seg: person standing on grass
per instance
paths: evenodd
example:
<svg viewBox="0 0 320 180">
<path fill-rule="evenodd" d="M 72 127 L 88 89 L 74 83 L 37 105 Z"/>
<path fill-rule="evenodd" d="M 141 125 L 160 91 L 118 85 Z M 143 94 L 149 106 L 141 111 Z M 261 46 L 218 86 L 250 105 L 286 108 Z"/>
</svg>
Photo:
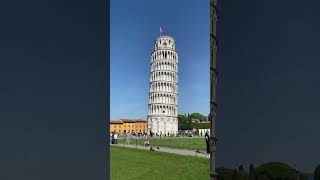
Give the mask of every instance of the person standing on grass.
<svg viewBox="0 0 320 180">
<path fill-rule="evenodd" d="M 205 136 L 206 145 L 207 153 L 208 155 L 210 152 L 210 148 L 209 139 L 209 135 L 208 131 L 206 131 Z"/>
<path fill-rule="evenodd" d="M 112 132 L 111 139 L 111 143 L 114 144 L 114 132 Z"/>
<path fill-rule="evenodd" d="M 118 136 L 118 135 L 115 131 L 114 136 L 114 144 L 118 144 L 117 142 Z"/>
<path fill-rule="evenodd" d="M 129 145 L 130 141 L 130 136 L 131 136 L 130 132 L 128 132 L 126 138 L 126 144 Z"/>
<path fill-rule="evenodd" d="M 132 129 L 131 138 L 132 139 L 136 138 L 135 137 L 135 133 Z"/>
</svg>

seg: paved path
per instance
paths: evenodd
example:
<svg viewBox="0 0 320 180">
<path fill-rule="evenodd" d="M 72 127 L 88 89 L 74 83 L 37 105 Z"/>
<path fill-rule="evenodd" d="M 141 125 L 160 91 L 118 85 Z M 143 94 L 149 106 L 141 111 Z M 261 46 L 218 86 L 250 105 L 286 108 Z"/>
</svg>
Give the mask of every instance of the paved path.
<svg viewBox="0 0 320 180">
<path fill-rule="evenodd" d="M 179 137 L 160 137 L 162 138 L 158 137 L 148 137 L 151 139 L 189 139 L 196 138 L 194 139 L 200 138 L 205 139 L 205 136 L 196 136 L 190 137 L 183 136 Z M 122 135 L 117 137 L 119 138 L 117 139 L 126 139 L 127 137 Z M 146 139 L 142 136 L 138 137 L 139 136 L 134 137 L 137 139 Z M 110 137 L 110 142 L 111 140 L 111 135 Z"/>
<path fill-rule="evenodd" d="M 152 146 L 153 148 L 153 150 L 160 152 L 172 153 L 180 155 L 192 156 L 206 158 L 210 158 L 209 155 L 202 151 L 198 152 L 195 150 L 182 149 L 178 149 L 163 147 Z M 140 145 L 135 145 L 117 144 L 109 144 L 113 146 L 118 146 L 132 148 L 147 150 L 150 150 L 150 146 L 148 147 L 147 147 Z"/>
</svg>

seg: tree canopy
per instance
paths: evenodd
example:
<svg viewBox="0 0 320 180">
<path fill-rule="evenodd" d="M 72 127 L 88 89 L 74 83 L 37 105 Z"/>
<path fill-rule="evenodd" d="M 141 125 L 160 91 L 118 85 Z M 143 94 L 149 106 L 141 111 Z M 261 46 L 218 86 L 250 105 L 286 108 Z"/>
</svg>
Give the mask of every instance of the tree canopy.
<svg viewBox="0 0 320 180">
<path fill-rule="evenodd" d="M 201 114 L 196 112 L 194 114 L 193 112 L 190 116 L 189 115 L 190 119 L 195 119 L 202 120 L 206 117 Z"/>
<path fill-rule="evenodd" d="M 201 114 L 196 112 L 195 113 L 189 114 L 179 114 L 178 117 L 178 129 L 181 130 L 203 129 L 209 129 L 210 127 L 210 123 L 202 123 L 192 122 L 192 120 L 196 119 L 201 121 L 202 120 L 206 117 Z"/>
<path fill-rule="evenodd" d="M 237 168 L 233 169 L 225 168 L 224 167 L 218 168 L 216 170 L 218 176 L 218 180 L 295 180 L 297 179 L 304 180 L 308 179 L 306 175 L 300 172 L 299 172 L 295 169 L 287 164 L 279 162 L 269 162 L 261 165 L 256 168 L 254 168 L 253 164 L 250 164 L 249 170 L 248 174 L 242 165 L 241 165 Z M 316 169 L 314 175 L 315 173 L 315 179 L 313 180 L 320 180 L 320 164 Z"/>
<path fill-rule="evenodd" d="M 221 168 L 217 168 L 216 171 L 218 178 L 218 180 L 232 180 L 232 178 L 234 171 L 235 170 L 223 167 L 219 167 Z"/>
<path fill-rule="evenodd" d="M 266 179 L 263 177 L 267 177 L 267 179 L 285 179 L 292 180 L 297 179 L 297 171 L 293 168 L 287 164 L 279 162 L 269 162 L 264 164 L 263 164 L 256 168 L 255 170 L 256 178 L 259 179 Z"/>
</svg>

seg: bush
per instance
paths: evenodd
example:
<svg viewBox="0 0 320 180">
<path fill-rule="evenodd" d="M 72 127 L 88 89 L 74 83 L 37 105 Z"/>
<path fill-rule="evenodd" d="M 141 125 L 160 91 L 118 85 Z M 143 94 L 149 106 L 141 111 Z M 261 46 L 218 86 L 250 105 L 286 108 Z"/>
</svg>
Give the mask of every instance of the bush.
<svg viewBox="0 0 320 180">
<path fill-rule="evenodd" d="M 271 162 L 263 164 L 256 168 L 255 173 L 256 175 L 256 179 L 260 180 L 265 179 L 280 179 L 295 180 L 297 177 L 297 172 L 295 169 L 284 163 L 278 162 Z"/>
<path fill-rule="evenodd" d="M 228 168 L 220 167 L 216 169 L 217 176 L 217 180 L 232 180 L 233 170 Z"/>
</svg>

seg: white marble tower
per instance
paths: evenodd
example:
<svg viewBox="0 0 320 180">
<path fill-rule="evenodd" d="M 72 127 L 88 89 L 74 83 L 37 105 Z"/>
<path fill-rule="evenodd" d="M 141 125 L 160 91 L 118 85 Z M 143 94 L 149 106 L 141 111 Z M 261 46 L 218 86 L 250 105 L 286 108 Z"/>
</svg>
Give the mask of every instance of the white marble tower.
<svg viewBox="0 0 320 180">
<path fill-rule="evenodd" d="M 151 55 L 151 65 L 149 98 L 148 111 L 148 115 L 147 119 L 149 132 L 167 134 L 176 134 L 178 131 L 178 121 L 177 117 L 178 111 L 178 55 L 175 48 L 175 39 L 169 36 L 164 35 L 160 35 L 155 41 L 155 46 L 153 51 Z M 163 33 L 161 28 L 159 32 Z"/>
</svg>

